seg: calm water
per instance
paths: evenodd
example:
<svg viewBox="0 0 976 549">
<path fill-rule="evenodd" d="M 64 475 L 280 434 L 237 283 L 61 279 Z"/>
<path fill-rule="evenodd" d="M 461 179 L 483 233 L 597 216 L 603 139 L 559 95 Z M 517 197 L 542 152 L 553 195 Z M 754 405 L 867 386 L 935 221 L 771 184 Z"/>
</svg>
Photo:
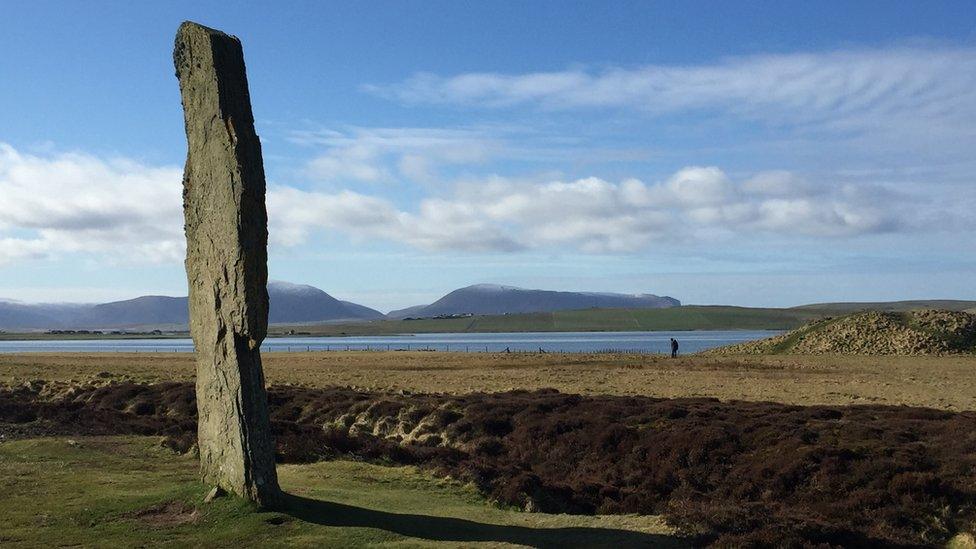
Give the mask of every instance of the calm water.
<svg viewBox="0 0 976 549">
<path fill-rule="evenodd" d="M 583 332 L 477 333 L 441 333 L 391 336 L 267 338 L 261 348 L 266 352 L 286 351 L 391 350 L 422 350 L 482 352 L 517 351 L 577 352 L 623 351 L 649 353 L 670 353 L 669 341 L 672 336 L 679 341 L 681 353 L 690 353 L 739 342 L 770 337 L 782 332 L 774 331 L 686 331 L 675 332 L 662 331 L 658 332 Z M 87 340 L 0 341 L 0 352 L 12 353 L 31 352 L 191 352 L 193 347 L 191 339 L 101 339 Z"/>
</svg>

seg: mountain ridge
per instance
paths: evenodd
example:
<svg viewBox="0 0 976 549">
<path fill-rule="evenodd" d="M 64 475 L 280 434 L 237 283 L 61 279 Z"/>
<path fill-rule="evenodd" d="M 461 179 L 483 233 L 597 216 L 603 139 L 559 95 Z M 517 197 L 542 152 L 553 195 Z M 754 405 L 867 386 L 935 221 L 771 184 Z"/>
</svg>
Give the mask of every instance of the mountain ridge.
<svg viewBox="0 0 976 549">
<path fill-rule="evenodd" d="M 664 308 L 680 306 L 680 301 L 671 297 L 651 294 L 624 294 L 604 292 L 576 292 L 530 289 L 494 284 L 476 284 L 454 290 L 428 305 L 422 305 L 391 311 L 385 316 L 389 319 L 422 318 L 457 315 L 489 315 L 546 312 L 594 308 Z"/>
<path fill-rule="evenodd" d="M 161 326 L 186 326 L 188 322 L 188 297 L 146 295 L 126 300 L 89 304 L 30 304 L 0 299 L 0 329 L 48 330 L 53 329 L 96 329 Z M 366 306 L 337 299 L 320 289 L 313 286 L 280 281 L 269 281 L 268 288 L 270 303 L 269 324 L 293 324 L 338 321 L 383 319 L 383 314 Z"/>
</svg>

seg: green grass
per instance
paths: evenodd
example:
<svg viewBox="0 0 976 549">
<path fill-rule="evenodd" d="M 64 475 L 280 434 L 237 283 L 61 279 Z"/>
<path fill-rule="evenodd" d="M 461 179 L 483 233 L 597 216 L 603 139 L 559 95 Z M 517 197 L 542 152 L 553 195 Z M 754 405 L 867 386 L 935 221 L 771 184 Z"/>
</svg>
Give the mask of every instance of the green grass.
<svg viewBox="0 0 976 549">
<path fill-rule="evenodd" d="M 275 325 L 270 328 L 270 336 L 286 336 L 292 329 L 298 334 L 318 336 L 337 336 L 388 335 L 408 333 L 520 332 L 598 331 L 713 330 L 790 330 L 823 316 L 837 316 L 860 310 L 899 311 L 928 308 L 955 310 L 976 310 L 976 301 L 929 300 L 876 303 L 830 303 L 806 305 L 792 308 L 761 308 L 693 305 L 662 309 L 594 309 L 503 315 L 488 315 L 463 318 L 407 320 L 385 320 L 332 324 L 298 325 Z M 72 339 L 189 337 L 185 333 L 160 336 L 135 335 L 129 336 L 80 334 L 68 335 L 0 333 L 0 339 Z"/>
<path fill-rule="evenodd" d="M 922 309 L 935 309 L 957 311 L 966 311 L 976 308 L 976 301 L 952 300 L 915 300 L 913 301 L 876 302 L 847 302 L 812 304 L 795 307 L 790 310 L 816 310 L 827 311 L 837 314 L 869 310 L 885 312 L 904 312 Z"/>
<path fill-rule="evenodd" d="M 55 334 L 43 332 L 14 332 L 0 331 L 0 340 L 14 340 L 18 341 L 27 340 L 52 340 L 56 341 L 67 340 L 88 340 L 111 339 L 169 339 L 190 338 L 189 331 L 171 332 L 165 332 L 160 335 L 156 335 L 145 333 L 112 334 L 110 333 L 94 334 L 90 333 L 86 334 Z"/>
<path fill-rule="evenodd" d="M 402 333 L 464 332 L 634 331 L 669 330 L 721 330 L 792 329 L 831 313 L 826 310 L 755 308 L 724 306 L 683 306 L 664 309 L 591 309 L 540 313 L 482 316 L 448 319 L 428 319 L 397 321 L 385 320 L 369 322 L 286 327 L 278 326 L 272 327 L 271 332 L 279 335 L 292 329 L 299 333 L 328 336 L 355 335 L 386 335 Z"/>
<path fill-rule="evenodd" d="M 618 516 L 593 517 L 524 513 L 491 506 L 470 486 L 432 477 L 410 467 L 386 467 L 349 461 L 279 466 L 281 485 L 289 494 L 287 509 L 281 512 L 260 512 L 237 498 L 225 497 L 205 505 L 202 500 L 206 488 L 196 481 L 196 460 L 164 450 L 155 438 L 127 437 L 98 437 L 73 439 L 35 439 L 0 443 L 0 547 L 72 546 L 101 547 L 164 546 L 240 547 L 244 546 L 413 547 L 517 544 L 544 547 L 597 546 L 637 547 L 653 544 L 675 547 L 685 546 L 658 517 Z"/>
</svg>

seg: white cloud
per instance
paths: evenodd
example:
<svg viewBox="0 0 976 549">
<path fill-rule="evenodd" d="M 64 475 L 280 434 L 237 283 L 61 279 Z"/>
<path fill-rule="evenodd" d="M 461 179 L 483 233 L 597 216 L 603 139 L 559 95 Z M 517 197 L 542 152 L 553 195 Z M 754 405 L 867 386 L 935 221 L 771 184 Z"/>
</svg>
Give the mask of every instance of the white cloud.
<svg viewBox="0 0 976 549">
<path fill-rule="evenodd" d="M 436 167 L 443 165 L 482 163 L 502 148 L 502 144 L 495 138 L 477 130 L 417 128 L 352 128 L 344 132 L 328 129 L 323 130 L 294 132 L 290 138 L 295 143 L 325 149 L 308 163 L 304 171 L 311 179 L 346 183 L 359 182 L 373 183 L 393 181 L 401 177 L 416 181 L 430 181 L 436 177 Z"/>
<path fill-rule="evenodd" d="M 695 111 L 717 111 L 774 124 L 806 125 L 839 131 L 893 129 L 923 131 L 929 135 L 949 130 L 970 132 L 976 117 L 976 51 L 970 48 L 902 48 L 894 49 L 738 57 L 711 64 L 680 66 L 663 65 L 595 70 L 576 69 L 559 72 L 518 74 L 474 73 L 446 76 L 420 73 L 397 85 L 367 86 L 367 90 L 407 102 L 424 103 L 444 103 L 498 107 L 534 105 L 549 109 L 627 108 L 655 114 Z"/>
<path fill-rule="evenodd" d="M 21 153 L 9 145 L 0 143 L 0 263 L 26 258 L 39 258 L 69 252 L 94 252 L 115 259 L 134 259 L 139 261 L 162 262 L 180 258 L 183 254 L 181 187 L 182 170 L 174 167 L 152 167 L 125 159 L 103 160 L 86 154 L 66 153 L 43 157 Z"/>
<path fill-rule="evenodd" d="M 736 184 L 721 170 L 714 167 L 688 167 L 663 182 L 649 185 L 633 178 L 616 184 L 597 178 L 530 184 L 495 177 L 482 184 L 459 185 L 452 197 L 422 199 L 416 212 L 402 211 L 386 200 L 348 191 L 332 194 L 277 188 L 270 194 L 269 207 L 279 233 L 288 236 L 288 243 L 297 244 L 317 228 L 337 229 L 360 238 L 379 238 L 429 250 L 506 251 L 521 249 L 580 250 L 586 252 L 638 252 L 659 240 L 766 234 L 787 238 L 810 237 L 848 237 L 910 228 L 915 217 L 905 198 L 882 187 L 859 188 L 846 185 L 814 187 L 785 172 L 765 172 Z"/>
<path fill-rule="evenodd" d="M 810 184 L 791 172 L 763 172 L 738 182 L 716 167 L 688 167 L 655 184 L 631 178 L 617 183 L 594 177 L 536 182 L 497 177 L 456 184 L 451 192 L 430 194 L 412 206 L 400 207 L 386 198 L 345 190 L 329 193 L 276 185 L 269 186 L 268 203 L 271 240 L 276 246 L 303 246 L 317 230 L 336 231 L 362 241 L 385 240 L 424 250 L 500 252 L 529 249 L 565 251 L 637 253 L 662 240 L 710 241 L 715 238 L 749 236 L 788 238 L 845 237 L 912 229 L 939 219 L 932 204 L 917 203 L 880 185 Z M 181 170 L 176 167 L 154 167 L 124 159 L 106 160 L 77 153 L 30 156 L 0 143 L 0 263 L 78 253 L 114 261 L 177 262 L 184 256 L 181 202 Z"/>
<path fill-rule="evenodd" d="M 469 205 L 433 199 L 422 201 L 418 213 L 410 213 L 398 210 L 387 200 L 346 190 L 336 193 L 310 192 L 288 187 L 277 186 L 270 189 L 268 197 L 271 242 L 292 246 L 302 244 L 312 231 L 319 229 L 338 230 L 361 240 L 378 239 L 404 243 L 418 248 L 430 250 L 469 250 L 483 251 L 512 250 L 519 246 L 477 214 Z"/>
<path fill-rule="evenodd" d="M 38 259 L 43 258 L 50 248 L 49 243 L 41 239 L 2 238 L 0 241 L 0 265 L 23 259 Z"/>
</svg>

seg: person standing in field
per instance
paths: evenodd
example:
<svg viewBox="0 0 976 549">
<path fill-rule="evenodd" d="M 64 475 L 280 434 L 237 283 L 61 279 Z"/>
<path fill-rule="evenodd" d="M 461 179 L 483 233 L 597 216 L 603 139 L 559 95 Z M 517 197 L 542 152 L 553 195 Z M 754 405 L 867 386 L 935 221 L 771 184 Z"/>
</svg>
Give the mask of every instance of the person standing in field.
<svg viewBox="0 0 976 549">
<path fill-rule="evenodd" d="M 671 352 L 671 356 L 672 358 L 676 358 L 678 353 L 679 345 L 676 339 L 672 337 L 670 340 Z"/>
</svg>

